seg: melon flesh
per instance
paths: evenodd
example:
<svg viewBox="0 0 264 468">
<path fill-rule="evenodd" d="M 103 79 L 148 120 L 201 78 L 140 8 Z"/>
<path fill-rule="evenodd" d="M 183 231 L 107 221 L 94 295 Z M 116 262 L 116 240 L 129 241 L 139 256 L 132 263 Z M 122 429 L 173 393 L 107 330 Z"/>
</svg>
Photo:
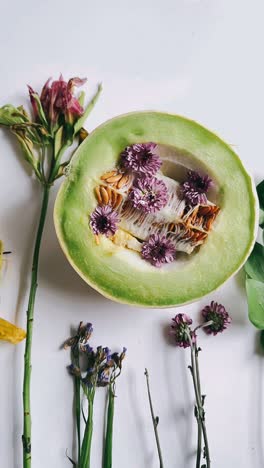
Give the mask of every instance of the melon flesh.
<svg viewBox="0 0 264 468">
<path fill-rule="evenodd" d="M 70 263 L 85 281 L 105 296 L 120 302 L 149 307 L 167 307 L 181 305 L 198 299 L 216 289 L 238 270 L 246 260 L 254 244 L 257 229 L 258 207 L 254 184 L 237 156 L 232 149 L 214 134 L 192 121 L 179 116 L 155 112 L 138 112 L 114 118 L 94 130 L 78 149 L 71 163 L 67 178 L 61 186 L 55 205 L 54 216 L 57 235 L 62 248 Z M 181 168 L 205 171 L 214 180 L 217 190 L 208 197 L 222 209 L 205 244 L 188 256 L 184 254 L 176 261 L 159 269 L 142 260 L 137 250 L 137 244 L 127 249 L 127 242 L 133 245 L 133 240 L 119 233 L 119 239 L 116 243 L 101 235 L 98 246 L 89 225 L 89 217 L 97 205 L 94 191 L 102 174 L 118 165 L 120 152 L 128 145 L 152 141 L 158 144 L 163 162 L 162 173 L 171 178 L 181 178 Z"/>
</svg>

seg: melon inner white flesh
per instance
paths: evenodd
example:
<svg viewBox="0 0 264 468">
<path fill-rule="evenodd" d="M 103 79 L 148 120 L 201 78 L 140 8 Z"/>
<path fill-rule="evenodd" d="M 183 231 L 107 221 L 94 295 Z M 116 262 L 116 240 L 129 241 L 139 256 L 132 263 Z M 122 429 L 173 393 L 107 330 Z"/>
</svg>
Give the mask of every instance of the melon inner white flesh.
<svg viewBox="0 0 264 468">
<path fill-rule="evenodd" d="M 193 253 L 197 252 L 200 246 L 205 243 L 220 210 L 218 203 L 218 190 L 217 182 L 212 183 L 209 190 L 205 202 L 190 206 L 182 194 L 181 185 L 187 180 L 189 171 L 198 172 L 201 176 L 208 175 L 205 167 L 190 154 L 184 154 L 167 145 L 157 145 L 155 151 L 160 157 L 162 161 L 161 169 L 155 174 L 156 178 L 164 182 L 167 189 L 168 197 L 166 205 L 156 212 L 147 213 L 136 207 L 129 200 L 129 194 L 137 176 L 117 167 L 112 168 L 100 176 L 95 187 L 95 195 L 99 205 L 109 204 L 118 212 L 119 216 L 118 230 L 110 239 L 114 244 L 134 252 L 132 261 L 137 263 L 144 261 L 140 255 L 143 243 L 153 234 L 164 236 L 175 246 L 176 252 L 175 261 L 180 263 L 169 267 L 177 269 L 187 261 L 191 261 Z M 100 248 L 100 241 L 97 235 L 97 248 Z M 168 265 L 163 264 L 162 268 Z M 112 248 L 108 245 L 107 249 Z"/>
</svg>

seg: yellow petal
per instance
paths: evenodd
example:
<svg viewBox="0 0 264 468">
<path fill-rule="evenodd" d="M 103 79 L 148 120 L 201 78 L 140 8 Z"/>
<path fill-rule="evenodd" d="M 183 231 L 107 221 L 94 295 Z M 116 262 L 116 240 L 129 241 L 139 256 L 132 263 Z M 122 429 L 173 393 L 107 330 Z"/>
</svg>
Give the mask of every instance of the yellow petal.
<svg viewBox="0 0 264 468">
<path fill-rule="evenodd" d="M 26 332 L 22 329 L 5 320 L 2 318 L 0 318 L 0 340 L 8 341 L 9 342 L 13 344 L 16 344 L 23 340 L 26 336 Z"/>
</svg>

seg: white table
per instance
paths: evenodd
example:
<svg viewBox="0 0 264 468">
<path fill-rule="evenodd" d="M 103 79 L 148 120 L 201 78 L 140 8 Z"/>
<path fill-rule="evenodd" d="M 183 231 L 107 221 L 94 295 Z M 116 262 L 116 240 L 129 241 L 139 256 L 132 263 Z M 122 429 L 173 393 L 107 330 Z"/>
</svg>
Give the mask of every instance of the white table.
<svg viewBox="0 0 264 468">
<path fill-rule="evenodd" d="M 21 2 L 1 2 L 0 54 L 1 62 L 0 87 L 0 105 L 10 102 L 18 105 L 25 102 L 27 82 L 38 90 L 49 76 L 57 77 L 61 71 L 67 79 L 73 75 L 88 76 L 91 94 L 100 80 L 104 85 L 104 92 L 87 125 L 90 130 L 112 116 L 134 110 L 154 109 L 187 115 L 215 131 L 234 147 L 259 182 L 263 177 L 264 80 L 263 53 L 264 31 L 264 3 L 260 0 L 205 0 L 99 1 L 81 0 L 75 4 L 70 0 L 46 1 L 25 0 Z M 166 341 L 165 331 L 176 310 L 143 310 L 116 304 L 105 299 L 88 287 L 70 267 L 60 249 L 54 231 L 52 214 L 56 185 L 49 211 L 41 256 L 33 352 L 32 401 L 33 429 L 33 468 L 63 468 L 70 465 L 65 458 L 65 449 L 72 449 L 72 383 L 66 371 L 69 354 L 59 349 L 71 326 L 82 320 L 93 322 L 95 330 L 93 342 L 118 349 L 124 345 L 129 349 L 123 373 L 117 385 L 114 449 L 114 468 L 156 468 L 158 463 L 145 387 L 144 366 L 149 367 L 155 407 L 160 417 L 159 430 L 166 468 L 194 468 L 196 428 L 193 412 L 193 395 L 187 365 L 190 353 L 170 346 Z M 259 468 L 263 466 L 263 358 L 256 351 L 257 333 L 248 321 L 242 273 L 209 298 L 179 310 L 196 317 L 201 307 L 214 298 L 224 303 L 232 315 L 233 323 L 227 332 L 215 338 L 201 336 L 200 342 L 204 351 L 201 356 L 202 385 L 206 395 L 206 410 L 213 468 Z M 1 315 L 24 326 L 31 257 L 37 215 L 40 203 L 38 185 L 28 177 L 26 165 L 20 163 L 16 145 L 0 131 L 0 237 L 12 252 L 4 278 L 1 282 Z M 1 384 L 0 389 L 0 468 L 21 468 L 21 431 L 22 415 L 21 398 L 23 343 L 16 348 L 0 343 Z M 92 461 L 92 468 L 99 468 L 102 444 L 102 423 L 104 404 L 104 390 L 97 393 Z"/>
</svg>

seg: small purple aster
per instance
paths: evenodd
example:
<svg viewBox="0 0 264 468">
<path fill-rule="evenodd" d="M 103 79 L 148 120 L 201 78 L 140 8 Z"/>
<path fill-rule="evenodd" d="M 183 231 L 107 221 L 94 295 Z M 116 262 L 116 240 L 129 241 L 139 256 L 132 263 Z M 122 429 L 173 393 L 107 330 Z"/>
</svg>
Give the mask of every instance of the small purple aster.
<svg viewBox="0 0 264 468">
<path fill-rule="evenodd" d="M 151 143 L 135 144 L 126 147 L 124 151 L 121 154 L 121 165 L 126 169 L 138 173 L 146 175 L 151 176 L 155 175 L 160 168 L 162 164 L 162 162 L 158 154 L 157 155 L 154 151 L 157 145 L 150 142 Z"/>
<path fill-rule="evenodd" d="M 215 335 L 225 330 L 231 322 L 231 318 L 223 305 L 213 301 L 203 309 L 201 313 L 204 321 L 206 322 L 213 321 L 210 325 L 203 327 L 203 328 L 206 333 Z"/>
<path fill-rule="evenodd" d="M 211 186 L 212 182 L 208 175 L 203 176 L 195 171 L 190 170 L 187 174 L 187 180 L 181 184 L 181 191 L 183 196 L 189 205 L 194 206 L 200 204 L 207 204 L 207 199 L 206 194 Z"/>
<path fill-rule="evenodd" d="M 192 324 L 192 320 L 188 315 L 179 313 L 172 320 L 173 324 L 171 326 L 171 330 L 170 334 L 174 336 L 175 340 L 177 346 L 185 348 L 190 347 L 190 341 L 188 335 L 191 337 L 191 340 L 194 345 L 196 342 L 196 333 L 190 329 L 190 325 Z"/>
<path fill-rule="evenodd" d="M 90 216 L 90 225 L 92 230 L 95 235 L 102 234 L 106 235 L 108 237 L 112 235 L 116 232 L 117 228 L 117 223 L 119 222 L 119 218 L 118 214 L 111 206 L 107 205 L 98 206 Z"/>
<path fill-rule="evenodd" d="M 141 252 L 142 258 L 148 261 L 154 266 L 159 268 L 164 264 L 173 262 L 175 259 L 176 250 L 174 244 L 170 240 L 165 237 L 167 236 L 162 236 L 158 234 L 152 234 L 148 239 L 148 240 L 143 243 Z"/>
<path fill-rule="evenodd" d="M 129 194 L 129 198 L 135 208 L 140 209 L 146 213 L 153 213 L 158 211 L 165 206 L 168 200 L 168 191 L 166 186 L 164 182 L 160 180 L 155 177 L 147 177 L 145 178 L 140 178 L 136 179 L 135 183 L 132 189 Z"/>
</svg>

